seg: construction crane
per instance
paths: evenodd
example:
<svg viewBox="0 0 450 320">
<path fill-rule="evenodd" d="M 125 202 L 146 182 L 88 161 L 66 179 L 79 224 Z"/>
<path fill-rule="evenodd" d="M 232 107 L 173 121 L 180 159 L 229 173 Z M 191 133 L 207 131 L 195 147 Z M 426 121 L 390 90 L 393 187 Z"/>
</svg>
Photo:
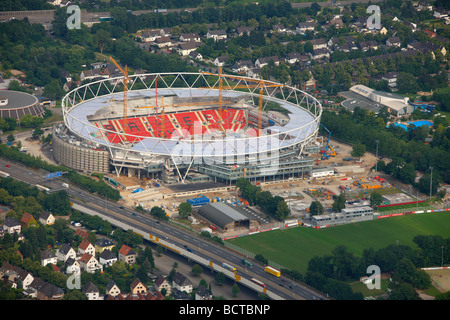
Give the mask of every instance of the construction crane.
<svg viewBox="0 0 450 320">
<path fill-rule="evenodd" d="M 123 84 L 124 82 L 124 96 L 123 115 L 123 121 L 124 125 L 123 126 L 124 132 L 125 134 L 128 126 L 127 123 L 127 109 L 128 111 L 127 101 L 128 81 L 130 81 L 130 79 L 128 75 L 128 69 L 126 65 L 124 70 L 118 63 L 117 63 L 115 59 L 110 56 L 110 60 L 113 62 L 123 75 L 124 77 Z"/>
<path fill-rule="evenodd" d="M 279 84 L 274 84 L 270 82 L 264 81 L 261 76 L 260 80 L 255 79 L 245 78 L 245 81 L 258 82 L 258 84 L 254 85 L 239 85 L 239 84 L 232 86 L 223 86 L 223 77 L 228 78 L 240 80 L 242 81 L 242 78 L 222 74 L 222 67 L 219 67 L 219 74 L 203 72 L 203 74 L 214 75 L 219 76 L 219 112 L 221 116 L 221 109 L 222 91 L 225 89 L 237 89 L 242 88 L 244 89 L 259 88 L 258 119 L 258 132 L 260 132 L 262 128 L 262 120 L 263 98 L 263 87 L 282 87 L 285 85 Z"/>
<path fill-rule="evenodd" d="M 331 138 L 331 132 L 322 124 L 321 124 L 327 131 L 329 134 L 329 136 L 327 140 L 326 146 L 324 150 L 323 157 L 322 155 L 322 160 L 327 159 L 330 157 L 327 155 L 327 151 L 329 146 L 329 142 Z"/>
</svg>

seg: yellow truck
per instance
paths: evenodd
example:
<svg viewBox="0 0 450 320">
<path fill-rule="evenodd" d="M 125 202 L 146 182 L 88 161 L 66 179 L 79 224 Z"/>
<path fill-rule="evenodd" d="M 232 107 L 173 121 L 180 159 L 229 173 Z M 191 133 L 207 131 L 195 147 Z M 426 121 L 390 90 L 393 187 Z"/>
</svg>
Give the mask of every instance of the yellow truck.
<svg viewBox="0 0 450 320">
<path fill-rule="evenodd" d="M 280 277 L 281 275 L 281 271 L 272 267 L 268 266 L 267 265 L 264 269 L 264 271 L 269 273 L 277 277 Z"/>
</svg>

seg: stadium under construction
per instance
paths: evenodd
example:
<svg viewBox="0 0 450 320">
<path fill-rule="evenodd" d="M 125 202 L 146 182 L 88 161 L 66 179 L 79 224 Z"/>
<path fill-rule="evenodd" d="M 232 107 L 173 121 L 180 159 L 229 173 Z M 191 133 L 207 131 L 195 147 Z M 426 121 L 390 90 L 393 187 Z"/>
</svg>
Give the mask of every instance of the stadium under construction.
<svg viewBox="0 0 450 320">
<path fill-rule="evenodd" d="M 122 69 L 124 76 L 111 79 L 103 79 L 83 85 L 69 92 L 62 100 L 64 122 L 53 126 L 53 155 L 56 161 L 63 165 L 87 173 L 93 172 L 160 179 L 166 183 L 192 182 L 208 180 L 230 184 L 242 177 L 257 181 L 294 177 L 308 177 L 312 172 L 313 160 L 307 153 L 319 153 L 319 146 L 316 142 L 323 107 L 315 98 L 296 88 L 269 81 L 217 73 L 170 73 L 129 75 Z"/>
</svg>

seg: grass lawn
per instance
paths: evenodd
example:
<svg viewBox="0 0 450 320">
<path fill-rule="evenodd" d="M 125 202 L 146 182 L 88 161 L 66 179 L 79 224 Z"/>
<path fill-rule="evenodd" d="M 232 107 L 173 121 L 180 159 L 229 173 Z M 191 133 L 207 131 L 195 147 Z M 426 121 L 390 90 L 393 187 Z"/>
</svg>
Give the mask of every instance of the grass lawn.
<svg viewBox="0 0 450 320">
<path fill-rule="evenodd" d="M 388 218 L 321 229 L 314 229 L 302 227 L 272 231 L 234 239 L 228 241 L 235 245 L 257 254 L 261 254 L 266 258 L 290 269 L 296 270 L 302 273 L 306 272 L 308 261 L 315 256 L 322 256 L 330 253 L 339 244 L 346 246 L 349 251 L 361 257 L 363 250 L 371 247 L 377 250 L 392 244 L 408 245 L 414 247 L 413 238 L 417 235 L 439 235 L 445 238 L 450 237 L 450 212 L 438 212 Z"/>
</svg>

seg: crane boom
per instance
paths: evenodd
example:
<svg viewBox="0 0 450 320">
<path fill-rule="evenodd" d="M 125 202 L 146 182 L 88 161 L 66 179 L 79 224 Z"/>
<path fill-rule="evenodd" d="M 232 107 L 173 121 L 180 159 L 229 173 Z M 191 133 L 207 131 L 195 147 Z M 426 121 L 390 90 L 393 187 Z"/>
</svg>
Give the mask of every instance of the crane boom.
<svg viewBox="0 0 450 320">
<path fill-rule="evenodd" d="M 128 111 L 127 101 L 128 81 L 130 81 L 130 79 L 128 75 L 128 69 L 126 65 L 124 70 L 111 55 L 110 59 L 113 63 L 120 71 L 123 74 L 124 78 L 123 82 L 124 84 L 124 98 L 123 115 L 123 119 L 124 127 L 123 125 L 124 132 L 125 134 L 128 127 L 127 122 L 127 109 Z"/>
</svg>

